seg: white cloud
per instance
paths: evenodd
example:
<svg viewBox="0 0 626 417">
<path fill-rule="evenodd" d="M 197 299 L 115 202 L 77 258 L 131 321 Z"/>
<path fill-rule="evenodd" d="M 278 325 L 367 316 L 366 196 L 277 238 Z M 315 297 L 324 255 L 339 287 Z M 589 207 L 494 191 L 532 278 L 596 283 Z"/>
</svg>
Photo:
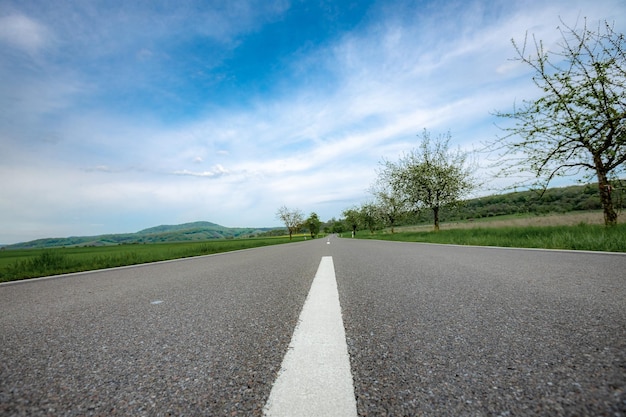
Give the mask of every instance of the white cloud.
<svg viewBox="0 0 626 417">
<path fill-rule="evenodd" d="M 197 172 L 186 170 L 186 169 L 178 171 L 173 172 L 174 175 L 189 176 L 200 177 L 213 178 L 218 177 L 229 174 L 229 171 L 222 166 L 218 164 L 208 171 Z"/>
<path fill-rule="evenodd" d="M 48 44 L 52 38 L 52 35 L 46 27 L 35 20 L 20 14 L 7 15 L 9 16 L 0 17 L 0 42 L 4 42 L 29 54 L 33 55 L 37 53 Z"/>
<path fill-rule="evenodd" d="M 515 55 L 509 39 L 523 37 L 526 29 L 553 44 L 558 37 L 559 14 L 566 21 L 575 21 L 586 2 L 557 2 L 544 6 L 542 1 L 528 6 L 505 6 L 495 20 L 485 15 L 485 8 L 469 7 L 462 16 L 449 15 L 443 29 L 438 27 L 440 20 L 397 15 L 389 8 L 385 19 L 324 43 L 285 71 L 295 74 L 277 96 L 254 96 L 250 101 L 221 108 L 215 106 L 198 118 L 170 123 L 155 116 L 120 115 L 113 109 L 93 104 L 83 108 L 81 100 L 102 86 L 81 82 L 72 69 L 49 71 L 46 78 L 21 82 L 20 74 L 12 73 L 14 87 L 0 86 L 0 102 L 7 110 L 0 131 L 3 150 L 0 177 L 16 179 L 0 184 L 3 239 L 22 239 L 56 235 L 101 233 L 107 231 L 132 231 L 162 223 L 207 220 L 230 226 L 276 226 L 275 210 L 283 204 L 308 212 L 315 211 L 324 219 L 341 215 L 341 211 L 368 198 L 366 190 L 374 179 L 380 158 L 393 159 L 417 144 L 417 136 L 424 127 L 436 134 L 451 130 L 454 143 L 469 148 L 497 133 L 491 111 L 508 109 L 516 99 L 531 98 L 535 92 L 528 70 L 509 60 Z M 227 42 L 243 31 L 251 31 L 280 15 L 288 5 L 278 2 L 277 9 L 244 9 L 242 22 L 228 21 L 206 33 Z M 29 36 L 19 42 L 6 35 L 7 28 L 0 24 L 0 40 L 30 53 L 45 48 L 45 27 L 32 20 L 12 24 L 12 33 L 20 30 Z M 132 38 L 129 56 L 149 61 L 157 57 L 154 49 Z M 616 8 L 624 15 L 624 6 L 612 0 L 596 4 L 592 11 L 598 19 Z M 113 24 L 89 40 L 93 45 L 110 35 L 102 51 L 114 47 Z M 178 28 L 191 26 L 190 30 L 203 30 L 180 15 L 167 17 Z M 306 75 L 307 67 L 324 68 L 324 76 Z M 167 26 L 158 26 L 159 38 L 167 36 Z M 226 13 L 233 16 L 240 12 L 228 5 Z M 43 137 L 55 139 L 45 142 L 24 140 Z M 133 22 L 143 19 L 140 15 L 130 15 Z"/>
</svg>

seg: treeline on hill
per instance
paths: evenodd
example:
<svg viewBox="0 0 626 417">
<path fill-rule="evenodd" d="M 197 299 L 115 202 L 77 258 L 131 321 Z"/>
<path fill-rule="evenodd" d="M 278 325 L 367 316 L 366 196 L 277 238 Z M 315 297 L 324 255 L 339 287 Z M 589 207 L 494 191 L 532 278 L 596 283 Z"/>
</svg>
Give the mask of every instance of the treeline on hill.
<svg viewBox="0 0 626 417">
<path fill-rule="evenodd" d="M 546 189 L 542 195 L 539 191 L 522 191 L 484 197 L 468 200 L 458 207 L 451 209 L 445 209 L 443 213 L 447 221 L 452 221 L 483 218 L 515 214 L 534 214 L 563 213 L 577 211 L 602 210 L 602 206 L 597 184 L 589 184 L 585 185 Z M 613 195 L 616 210 L 626 207 L 626 202 L 621 195 Z"/>
<path fill-rule="evenodd" d="M 542 215 L 552 213 L 562 213 L 582 211 L 602 210 L 597 184 L 587 184 L 547 189 L 542 193 L 538 191 L 521 191 L 487 196 L 464 201 L 459 206 L 442 208 L 440 216 L 443 222 L 449 222 L 509 215 L 524 214 Z M 427 210 L 416 213 L 407 213 L 399 219 L 396 226 L 432 223 L 432 212 Z M 345 219 L 332 219 L 323 224 L 323 230 L 327 233 L 342 233 L 351 231 L 351 227 L 345 223 Z M 626 208 L 626 197 L 621 192 L 613 195 L 615 208 L 619 210 Z M 361 224 L 359 230 L 367 229 L 366 225 Z M 618 190 L 625 190 L 621 185 Z M 378 225 L 377 230 L 383 226 Z"/>
</svg>

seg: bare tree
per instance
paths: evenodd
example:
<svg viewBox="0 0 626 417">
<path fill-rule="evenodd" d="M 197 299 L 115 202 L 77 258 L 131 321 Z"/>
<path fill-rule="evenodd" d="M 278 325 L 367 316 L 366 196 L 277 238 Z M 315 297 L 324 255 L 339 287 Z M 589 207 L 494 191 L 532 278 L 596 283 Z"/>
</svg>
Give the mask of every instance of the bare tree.
<svg viewBox="0 0 626 417">
<path fill-rule="evenodd" d="M 553 178 L 558 177 L 583 174 L 588 180 L 596 176 L 606 225 L 616 225 L 618 216 L 613 206 L 611 181 L 626 171 L 626 46 L 623 34 L 615 32 L 613 26 L 606 22 L 600 23 L 596 30 L 588 29 L 586 21 L 582 29 L 571 28 L 564 24 L 560 31 L 562 38 L 559 52 L 551 52 L 545 49 L 543 43 L 533 38 L 529 55 L 528 35 L 521 46 L 512 40 L 519 61 L 530 66 L 534 71 L 533 81 L 543 94 L 540 98 L 523 102 L 521 106 L 509 113 L 503 112 L 495 115 L 515 120 L 514 126 L 503 128 L 508 133 L 489 145 L 498 151 L 498 159 L 503 162 L 500 174 L 506 176 L 516 173 L 531 171 L 535 178 L 519 185 L 530 185 L 545 189 Z"/>
<path fill-rule="evenodd" d="M 304 220 L 304 216 L 302 212 L 298 209 L 289 209 L 285 206 L 281 206 L 276 213 L 276 217 L 283 222 L 288 230 L 290 240 L 292 239 L 292 235 L 299 230 L 302 225 Z"/>
</svg>

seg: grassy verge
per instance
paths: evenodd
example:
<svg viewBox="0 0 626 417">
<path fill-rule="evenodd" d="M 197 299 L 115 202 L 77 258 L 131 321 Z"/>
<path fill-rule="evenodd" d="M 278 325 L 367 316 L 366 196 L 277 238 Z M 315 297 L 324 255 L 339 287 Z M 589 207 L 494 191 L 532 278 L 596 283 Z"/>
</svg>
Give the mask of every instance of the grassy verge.
<svg viewBox="0 0 626 417">
<path fill-rule="evenodd" d="M 153 244 L 124 245 L 97 247 L 83 247 L 25 250 L 8 250 L 0 251 L 0 282 L 4 282 L 29 278 L 53 275 L 137 264 L 217 253 L 285 243 L 289 242 L 288 237 L 274 237 L 270 238 L 221 240 L 192 243 L 175 243 Z"/>
<path fill-rule="evenodd" d="M 438 232 L 428 231 L 416 231 L 395 233 L 381 232 L 372 234 L 364 231 L 359 233 L 358 238 L 400 241 L 468 245 L 512 247 L 601 251 L 618 252 L 626 252 L 626 224 L 620 224 L 615 227 L 607 228 L 601 225 L 579 224 L 572 226 L 563 225 L 555 226 L 490 227 L 481 227 L 450 229 L 445 229 Z"/>
</svg>

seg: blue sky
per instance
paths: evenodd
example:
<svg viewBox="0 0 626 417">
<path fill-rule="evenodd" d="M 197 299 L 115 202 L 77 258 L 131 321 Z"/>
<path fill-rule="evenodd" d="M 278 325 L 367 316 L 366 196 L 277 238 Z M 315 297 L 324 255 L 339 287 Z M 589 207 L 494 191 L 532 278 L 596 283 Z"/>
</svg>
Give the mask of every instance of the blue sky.
<svg viewBox="0 0 626 417">
<path fill-rule="evenodd" d="M 455 145 L 470 150 L 499 133 L 492 112 L 510 110 L 514 102 L 537 96 L 529 70 L 515 62 L 511 39 L 522 40 L 528 30 L 556 50 L 560 19 L 572 26 L 586 17 L 591 24 L 604 19 L 615 22 L 618 32 L 626 29 L 626 4 L 623 0 L 429 1 L 270 1 L 62 1 L 0 0 L 0 243 L 12 243 L 44 237 L 132 232 L 151 226 L 205 220 L 228 226 L 279 226 L 275 213 L 281 205 L 317 213 L 324 220 L 341 216 L 341 210 L 366 201 L 381 158 L 394 159 L 417 145 L 417 136 L 425 127 L 434 134 L 450 131 Z M 506 185 L 504 180 L 487 182 L 490 190 Z M 488 169 L 479 172 L 488 181 Z"/>
</svg>

